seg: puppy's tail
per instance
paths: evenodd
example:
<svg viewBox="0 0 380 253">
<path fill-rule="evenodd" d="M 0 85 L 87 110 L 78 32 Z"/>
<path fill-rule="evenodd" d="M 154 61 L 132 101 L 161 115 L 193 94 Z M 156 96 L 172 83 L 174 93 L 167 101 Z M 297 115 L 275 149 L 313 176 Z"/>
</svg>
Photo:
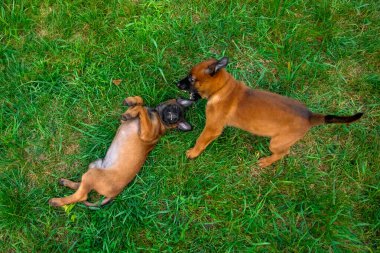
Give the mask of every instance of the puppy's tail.
<svg viewBox="0 0 380 253">
<path fill-rule="evenodd" d="M 100 201 L 97 203 L 92 203 L 87 201 L 83 201 L 83 205 L 84 204 L 88 207 L 96 207 L 94 208 L 98 207 L 98 208 L 103 206 L 109 203 L 114 199 L 112 198 L 107 198 L 103 199 L 100 203 Z"/>
<path fill-rule="evenodd" d="M 363 114 L 364 113 L 357 113 L 357 114 L 350 116 L 342 116 L 328 115 L 316 114 L 312 114 L 310 118 L 310 124 L 313 126 L 321 125 L 321 124 L 340 123 L 347 123 L 347 124 L 355 121 L 361 118 Z"/>
</svg>

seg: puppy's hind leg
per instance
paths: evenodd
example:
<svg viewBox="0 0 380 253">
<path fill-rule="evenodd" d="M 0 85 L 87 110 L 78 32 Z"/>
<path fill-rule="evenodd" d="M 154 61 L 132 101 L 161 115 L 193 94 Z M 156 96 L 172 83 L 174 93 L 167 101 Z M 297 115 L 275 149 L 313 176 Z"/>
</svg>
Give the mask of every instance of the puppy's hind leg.
<svg viewBox="0 0 380 253">
<path fill-rule="evenodd" d="M 59 183 L 60 185 L 65 186 L 74 190 L 77 190 L 79 188 L 80 184 L 80 182 L 75 182 L 67 179 L 61 178 L 59 181 Z M 98 168 L 102 168 L 102 165 L 103 159 L 98 159 L 88 165 L 89 169 Z"/>
<path fill-rule="evenodd" d="M 89 164 L 88 168 L 90 169 L 97 168 L 102 168 L 103 159 L 100 159 L 100 158 L 96 160 Z"/>
<path fill-rule="evenodd" d="M 85 201 L 88 197 L 88 193 L 92 190 L 93 186 L 93 181 L 97 179 L 93 177 L 96 176 L 98 170 L 94 169 L 91 169 L 83 175 L 81 183 L 77 183 L 67 180 L 63 180 L 63 183 L 68 183 L 68 187 L 72 186 L 74 188 L 78 186 L 78 187 L 77 191 L 73 194 L 69 196 L 61 198 L 53 198 L 49 200 L 49 204 L 52 206 L 61 206 L 77 202 Z M 96 170 L 95 175 L 93 172 Z"/>
<path fill-rule="evenodd" d="M 262 168 L 266 167 L 270 165 L 276 161 L 282 158 L 286 155 L 289 154 L 290 147 L 303 137 L 305 133 L 294 133 L 290 134 L 284 134 L 273 137 L 270 142 L 270 146 L 269 148 L 272 153 L 272 155 L 268 157 L 266 157 L 259 159 L 259 166 Z"/>
<path fill-rule="evenodd" d="M 49 200 L 49 204 L 52 206 L 61 206 L 77 202 L 80 202 L 86 200 L 88 196 L 88 194 L 91 190 L 91 188 L 82 181 L 77 191 L 73 194 L 69 196 L 61 198 L 53 198 Z"/>
<path fill-rule="evenodd" d="M 93 203 L 86 201 L 82 202 L 88 207 L 100 207 L 108 204 L 112 202 L 113 198 L 109 197 L 104 199 L 103 200 L 98 202 L 99 203 Z"/>
<path fill-rule="evenodd" d="M 80 182 L 74 182 L 70 180 L 62 178 L 59 180 L 59 184 L 63 186 L 65 186 L 74 190 L 77 190 L 79 188 L 80 184 Z"/>
</svg>

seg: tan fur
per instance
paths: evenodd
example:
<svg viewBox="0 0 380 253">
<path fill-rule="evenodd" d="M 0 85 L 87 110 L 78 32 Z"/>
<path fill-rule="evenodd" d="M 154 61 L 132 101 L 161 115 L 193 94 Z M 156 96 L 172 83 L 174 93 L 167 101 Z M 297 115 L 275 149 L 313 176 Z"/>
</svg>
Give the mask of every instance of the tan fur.
<svg viewBox="0 0 380 253">
<path fill-rule="evenodd" d="M 143 107 L 143 101 L 141 97 L 130 97 L 125 100 L 125 103 L 131 106 L 123 115 L 124 120 L 121 121 L 121 125 L 118 130 L 105 158 L 97 160 L 90 164 L 88 170 L 82 177 L 81 183 L 63 179 L 59 180 L 61 184 L 77 191 L 73 195 L 61 198 L 53 198 L 49 200 L 49 204 L 53 206 L 61 206 L 77 202 L 83 202 L 89 206 L 97 206 L 94 204 L 87 202 L 88 193 L 93 190 L 106 197 L 102 204 L 107 203 L 120 193 L 124 188 L 135 176 L 139 171 L 144 163 L 148 154 L 154 147 L 157 142 L 167 129 L 161 121 L 157 113 L 153 113 L 149 114 L 146 107 Z M 167 102 L 171 103 L 176 100 Z"/>
<path fill-rule="evenodd" d="M 188 150 L 186 154 L 188 158 L 193 159 L 200 155 L 207 146 L 222 133 L 224 126 L 231 126 L 239 128 L 260 136 L 266 136 L 271 138 L 270 145 L 271 156 L 259 159 L 259 167 L 265 167 L 280 159 L 288 153 L 291 146 L 303 137 L 312 126 L 324 123 L 324 116 L 310 112 L 305 105 L 295 100 L 276 94 L 264 91 L 252 89 L 248 87 L 243 83 L 234 79 L 224 68 L 221 69 L 213 75 L 208 73 L 209 66 L 216 62 L 215 60 L 209 60 L 199 64 L 192 68 L 190 75 L 196 80 L 194 86 L 201 97 L 208 100 L 206 107 L 206 124 L 194 147 Z"/>
</svg>

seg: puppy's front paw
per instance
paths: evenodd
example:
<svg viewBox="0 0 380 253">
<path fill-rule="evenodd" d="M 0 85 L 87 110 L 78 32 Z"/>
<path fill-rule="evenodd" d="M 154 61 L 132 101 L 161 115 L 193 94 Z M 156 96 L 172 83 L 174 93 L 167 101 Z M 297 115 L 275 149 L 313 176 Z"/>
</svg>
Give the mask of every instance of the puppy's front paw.
<svg viewBox="0 0 380 253">
<path fill-rule="evenodd" d="M 134 106 L 139 105 L 143 105 L 143 101 L 141 97 L 137 96 L 133 97 L 128 97 L 123 101 L 123 105 Z"/>
<path fill-rule="evenodd" d="M 273 163 L 270 158 L 271 157 L 266 157 L 259 159 L 259 160 L 258 164 L 260 168 L 263 168 L 268 166 L 272 164 Z"/>
<path fill-rule="evenodd" d="M 127 97 L 129 98 L 124 99 L 123 104 L 125 106 L 134 106 L 135 104 L 135 102 L 130 98 L 132 97 Z"/>
<path fill-rule="evenodd" d="M 192 148 L 188 150 L 187 149 L 186 156 L 187 158 L 192 159 L 197 158 L 195 157 L 199 156 L 200 153 L 198 152 L 193 148 Z"/>
<path fill-rule="evenodd" d="M 138 112 L 139 111 L 135 110 L 135 108 L 131 108 L 133 109 L 129 109 L 124 113 L 122 114 L 121 119 L 121 120 L 126 121 L 130 119 L 136 118 L 138 116 Z"/>
<path fill-rule="evenodd" d="M 127 113 L 125 113 L 121 115 L 121 121 L 126 121 L 133 118 L 132 116 L 131 118 L 131 115 Z"/>
</svg>

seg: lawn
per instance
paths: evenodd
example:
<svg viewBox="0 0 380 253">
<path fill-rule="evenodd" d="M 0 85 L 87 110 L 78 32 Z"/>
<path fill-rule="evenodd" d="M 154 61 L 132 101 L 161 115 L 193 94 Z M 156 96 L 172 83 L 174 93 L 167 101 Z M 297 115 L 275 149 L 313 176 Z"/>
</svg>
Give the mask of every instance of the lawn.
<svg viewBox="0 0 380 253">
<path fill-rule="evenodd" d="M 0 252 L 275 252 L 378 252 L 380 248 L 380 28 L 380 12 L 378 0 L 348 1 L 265 0 L 209 1 L 120 1 L 38 1 L 4 0 L 0 9 Z M 194 128 L 192 132 L 169 131 L 151 153 L 139 174 L 111 204 L 100 210 L 91 210 L 79 204 L 58 208 L 48 206 L 49 198 L 70 195 L 72 190 L 57 185 L 59 177 L 79 180 L 91 161 L 104 156 L 119 124 L 119 117 L 127 108 L 121 105 L 124 97 L 140 94 L 151 107 L 171 97 L 188 97 L 186 93 L 177 89 L 175 83 L 186 75 L 192 65 L 209 58 L 227 56 L 231 59 L 227 69 L 235 78 L 252 87 L 271 91 L 303 101 L 313 112 L 343 115 L 364 111 L 363 119 L 350 125 L 325 125 L 314 128 L 292 148 L 289 156 L 264 169 L 258 169 L 258 158 L 270 155 L 267 138 L 253 136 L 241 130 L 229 128 L 195 160 L 187 160 L 185 151 L 193 146 L 205 123 L 204 100 L 197 102 L 185 115 Z"/>
</svg>

